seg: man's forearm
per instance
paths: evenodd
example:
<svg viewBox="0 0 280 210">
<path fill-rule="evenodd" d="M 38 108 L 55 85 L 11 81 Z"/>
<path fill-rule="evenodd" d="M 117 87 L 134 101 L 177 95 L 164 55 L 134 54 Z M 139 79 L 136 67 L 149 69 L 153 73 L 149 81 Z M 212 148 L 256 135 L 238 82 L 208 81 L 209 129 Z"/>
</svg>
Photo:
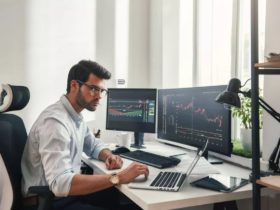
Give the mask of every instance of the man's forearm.
<svg viewBox="0 0 280 210">
<path fill-rule="evenodd" d="M 70 190 L 69 192 L 69 196 L 79 195 L 83 195 L 99 191 L 113 186 L 113 184 L 109 181 L 111 176 L 112 175 L 86 175 L 76 174 L 72 179 Z"/>
</svg>

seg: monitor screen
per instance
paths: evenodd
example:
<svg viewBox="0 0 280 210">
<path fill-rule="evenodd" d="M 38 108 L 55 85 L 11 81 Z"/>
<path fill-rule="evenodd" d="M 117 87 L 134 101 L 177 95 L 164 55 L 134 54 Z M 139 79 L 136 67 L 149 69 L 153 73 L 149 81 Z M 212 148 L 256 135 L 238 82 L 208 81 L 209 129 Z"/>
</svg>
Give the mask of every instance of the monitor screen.
<svg viewBox="0 0 280 210">
<path fill-rule="evenodd" d="M 231 114 L 230 110 L 224 108 L 224 106 L 216 102 L 215 99 L 220 92 L 227 88 L 226 84 L 219 86 L 196 87 L 190 88 L 168 89 L 162 89 L 158 91 L 158 126 L 157 133 L 159 141 L 161 141 L 180 146 L 191 145 L 189 146 L 201 147 L 208 137 L 209 141 L 208 150 L 226 155 L 230 155 L 232 150 L 231 137 Z"/>
<path fill-rule="evenodd" d="M 112 130 L 129 131 L 140 132 L 155 133 L 156 107 L 157 89 L 139 89 L 117 88 L 112 88 L 108 90 L 107 111 L 106 129 Z"/>
</svg>

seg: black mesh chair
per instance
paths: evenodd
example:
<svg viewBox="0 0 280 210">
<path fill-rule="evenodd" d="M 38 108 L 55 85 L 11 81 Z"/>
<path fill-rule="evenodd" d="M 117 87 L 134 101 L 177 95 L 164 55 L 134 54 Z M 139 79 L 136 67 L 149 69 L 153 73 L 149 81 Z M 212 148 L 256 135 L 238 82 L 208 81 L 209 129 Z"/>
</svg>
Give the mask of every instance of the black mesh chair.
<svg viewBox="0 0 280 210">
<path fill-rule="evenodd" d="M 30 95 L 28 88 L 23 86 L 2 85 L 0 88 L 0 153 L 5 163 L 12 186 L 13 192 L 13 199 L 12 210 L 18 210 L 25 209 L 24 204 L 23 206 L 24 200 L 21 194 L 21 181 L 22 177 L 21 168 L 21 159 L 25 143 L 26 143 L 27 137 L 25 126 L 22 119 L 18 116 L 14 114 L 9 114 L 5 113 L 5 112 L 23 109 L 29 101 Z M 54 197 L 53 193 L 50 191 L 48 186 L 38 186 L 29 188 L 30 193 L 38 195 L 38 201 L 37 206 L 33 206 L 32 208 L 27 208 L 28 209 L 49 210 L 51 209 L 51 204 Z"/>
</svg>

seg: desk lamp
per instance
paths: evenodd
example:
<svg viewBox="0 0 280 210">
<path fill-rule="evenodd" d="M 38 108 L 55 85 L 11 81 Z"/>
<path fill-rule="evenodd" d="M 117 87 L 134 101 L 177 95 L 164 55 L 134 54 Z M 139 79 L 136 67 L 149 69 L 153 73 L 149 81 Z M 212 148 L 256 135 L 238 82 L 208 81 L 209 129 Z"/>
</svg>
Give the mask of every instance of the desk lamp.
<svg viewBox="0 0 280 210">
<path fill-rule="evenodd" d="M 247 82 L 242 86 L 240 80 L 236 78 L 234 78 L 230 80 L 226 90 L 225 90 L 218 95 L 215 100 L 219 103 L 223 104 L 228 108 L 232 106 L 239 108 L 241 107 L 240 99 L 238 93 L 242 94 L 246 97 L 251 97 L 251 90 L 244 92 L 246 91 L 241 91 L 240 88 L 244 86 Z M 280 138 L 279 141 L 276 147 L 270 157 L 269 164 L 270 169 L 271 169 L 276 173 L 280 173 L 279 163 L 280 155 Z M 258 102 L 261 107 L 265 110 L 275 119 L 280 123 L 280 113 L 279 113 L 275 110 L 261 98 L 259 96 L 258 98 Z"/>
</svg>

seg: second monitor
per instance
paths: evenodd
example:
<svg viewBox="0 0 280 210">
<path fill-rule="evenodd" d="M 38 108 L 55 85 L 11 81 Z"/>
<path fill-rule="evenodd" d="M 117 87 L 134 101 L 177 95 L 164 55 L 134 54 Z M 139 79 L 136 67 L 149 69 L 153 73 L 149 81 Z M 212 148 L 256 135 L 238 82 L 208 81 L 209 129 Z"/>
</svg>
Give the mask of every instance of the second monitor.
<svg viewBox="0 0 280 210">
<path fill-rule="evenodd" d="M 141 148 L 143 144 L 143 139 L 144 133 L 155 133 L 156 106 L 157 90 L 155 89 L 146 89 L 124 88 L 112 88 L 108 90 L 107 110 L 106 129 L 112 130 L 129 131 L 134 131 L 134 147 Z"/>
<path fill-rule="evenodd" d="M 218 94 L 226 88 L 225 84 L 218 86 L 211 86 L 187 88 L 169 89 L 162 89 L 158 91 L 158 140 L 167 143 L 179 146 L 184 146 L 188 145 L 196 147 L 201 147 L 208 138 L 209 140 L 208 149 L 214 152 L 230 156 L 232 150 L 231 137 L 231 114 L 230 110 L 224 108 L 224 106 L 216 102 L 215 99 Z"/>
</svg>

